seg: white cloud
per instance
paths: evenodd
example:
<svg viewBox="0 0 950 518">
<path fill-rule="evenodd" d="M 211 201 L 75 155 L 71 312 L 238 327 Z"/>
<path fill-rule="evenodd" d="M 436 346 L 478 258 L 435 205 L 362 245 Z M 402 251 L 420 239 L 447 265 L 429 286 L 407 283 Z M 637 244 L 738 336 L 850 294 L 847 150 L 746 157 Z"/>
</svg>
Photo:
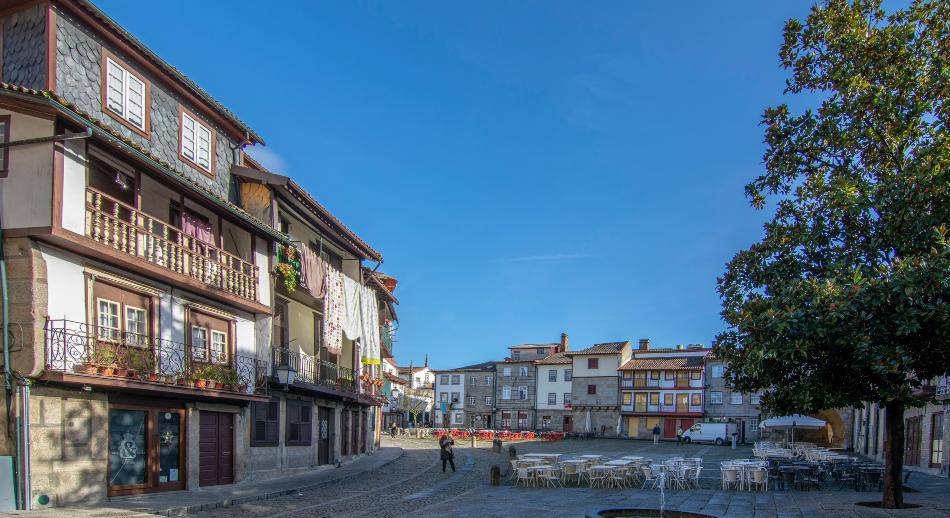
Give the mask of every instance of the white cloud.
<svg viewBox="0 0 950 518">
<path fill-rule="evenodd" d="M 246 150 L 248 154 L 265 168 L 272 172 L 279 173 L 286 173 L 286 163 L 280 155 L 263 146 L 249 146 Z"/>
<path fill-rule="evenodd" d="M 592 258 L 597 256 L 590 254 L 586 254 L 577 253 L 573 254 L 548 254 L 544 255 L 522 256 L 503 259 L 502 262 L 526 262 L 549 261 L 571 260 L 575 259 Z"/>
</svg>

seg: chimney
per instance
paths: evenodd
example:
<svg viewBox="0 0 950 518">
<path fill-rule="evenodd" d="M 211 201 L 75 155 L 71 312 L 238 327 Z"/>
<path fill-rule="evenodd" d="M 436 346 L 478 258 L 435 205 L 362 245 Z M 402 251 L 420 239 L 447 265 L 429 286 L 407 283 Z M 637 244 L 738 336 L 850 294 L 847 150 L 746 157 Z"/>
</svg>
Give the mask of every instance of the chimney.
<svg viewBox="0 0 950 518">
<path fill-rule="evenodd" d="M 558 352 L 567 352 L 568 350 L 568 336 L 565 332 L 561 334 L 560 344 Z"/>
<path fill-rule="evenodd" d="M 650 348 L 650 341 L 648 338 L 644 338 L 639 340 L 639 350 L 642 351 L 648 351 Z"/>
</svg>

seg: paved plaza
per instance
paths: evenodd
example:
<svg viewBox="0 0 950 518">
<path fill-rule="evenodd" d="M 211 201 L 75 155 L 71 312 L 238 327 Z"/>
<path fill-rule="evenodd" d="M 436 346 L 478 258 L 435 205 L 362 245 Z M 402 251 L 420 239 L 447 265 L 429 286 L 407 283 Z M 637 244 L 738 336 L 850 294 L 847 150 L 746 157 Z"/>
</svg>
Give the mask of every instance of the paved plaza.
<svg viewBox="0 0 950 518">
<path fill-rule="evenodd" d="M 581 517 L 606 508 L 658 508 L 660 491 L 635 489 L 545 488 L 514 487 L 508 482 L 497 488 L 489 484 L 489 470 L 493 464 L 505 465 L 508 444 L 501 455 L 491 452 L 488 443 L 473 448 L 459 441 L 456 450 L 457 472 L 442 473 L 435 440 L 400 439 L 393 441 L 385 439 L 381 451 L 339 468 L 317 470 L 313 473 L 252 484 L 239 484 L 225 488 L 120 498 L 102 505 L 16 514 L 45 517 L 79 517 L 169 515 L 191 514 L 206 517 L 265 517 L 370 516 Z M 855 502 L 880 500 L 880 493 L 859 493 L 851 490 L 746 492 L 719 490 L 719 463 L 724 460 L 751 456 L 751 448 L 671 443 L 627 440 L 566 440 L 555 442 L 522 442 L 513 444 L 518 453 L 539 452 L 573 454 L 595 453 L 613 457 L 638 454 L 659 461 L 676 456 L 703 457 L 703 490 L 666 490 L 666 509 L 698 512 L 720 517 L 857 517 L 898 516 L 917 517 L 950 516 L 950 479 L 914 473 L 907 486 L 919 492 L 906 494 L 906 501 L 923 505 L 920 509 L 890 511 L 854 506 Z"/>
</svg>

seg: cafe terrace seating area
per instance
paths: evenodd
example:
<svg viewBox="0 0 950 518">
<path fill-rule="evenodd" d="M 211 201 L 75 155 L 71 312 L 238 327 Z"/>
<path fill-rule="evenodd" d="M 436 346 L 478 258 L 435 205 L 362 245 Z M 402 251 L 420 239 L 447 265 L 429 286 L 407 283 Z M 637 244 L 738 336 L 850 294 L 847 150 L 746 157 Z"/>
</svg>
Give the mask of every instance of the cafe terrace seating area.
<svg viewBox="0 0 950 518">
<path fill-rule="evenodd" d="M 784 447 L 773 443 L 761 442 L 754 445 L 752 457 L 722 461 L 718 467 L 704 466 L 703 459 L 696 457 L 673 457 L 661 461 L 642 456 L 629 455 L 612 458 L 598 454 L 529 453 L 510 460 L 509 480 L 516 487 L 579 487 L 623 489 L 627 488 L 684 490 L 697 489 L 703 487 L 739 491 L 786 491 L 833 490 L 880 491 L 883 478 L 883 466 L 806 443 L 796 443 Z M 720 477 L 717 484 L 716 471 Z"/>
</svg>

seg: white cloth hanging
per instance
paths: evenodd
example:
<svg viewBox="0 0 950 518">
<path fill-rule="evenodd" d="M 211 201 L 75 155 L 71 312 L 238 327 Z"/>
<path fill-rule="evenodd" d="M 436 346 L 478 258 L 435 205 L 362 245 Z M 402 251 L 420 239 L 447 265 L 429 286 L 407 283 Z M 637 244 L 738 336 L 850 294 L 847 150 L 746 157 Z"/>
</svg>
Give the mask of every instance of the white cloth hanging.
<svg viewBox="0 0 950 518">
<path fill-rule="evenodd" d="M 330 354 L 338 355 L 342 350 L 342 344 L 345 308 L 344 275 L 330 264 L 326 264 L 326 270 L 324 308 L 324 346 Z"/>
<path fill-rule="evenodd" d="M 352 341 L 360 339 L 362 335 L 361 324 L 360 295 L 361 297 L 362 286 L 356 281 L 347 276 L 343 276 L 344 288 L 345 306 L 343 330 L 345 337 Z"/>
<path fill-rule="evenodd" d="M 378 303 L 375 290 L 366 286 L 361 286 L 361 314 L 362 336 L 361 344 L 362 362 L 366 364 L 375 365 L 380 365 L 380 340 L 379 315 Z"/>
</svg>

